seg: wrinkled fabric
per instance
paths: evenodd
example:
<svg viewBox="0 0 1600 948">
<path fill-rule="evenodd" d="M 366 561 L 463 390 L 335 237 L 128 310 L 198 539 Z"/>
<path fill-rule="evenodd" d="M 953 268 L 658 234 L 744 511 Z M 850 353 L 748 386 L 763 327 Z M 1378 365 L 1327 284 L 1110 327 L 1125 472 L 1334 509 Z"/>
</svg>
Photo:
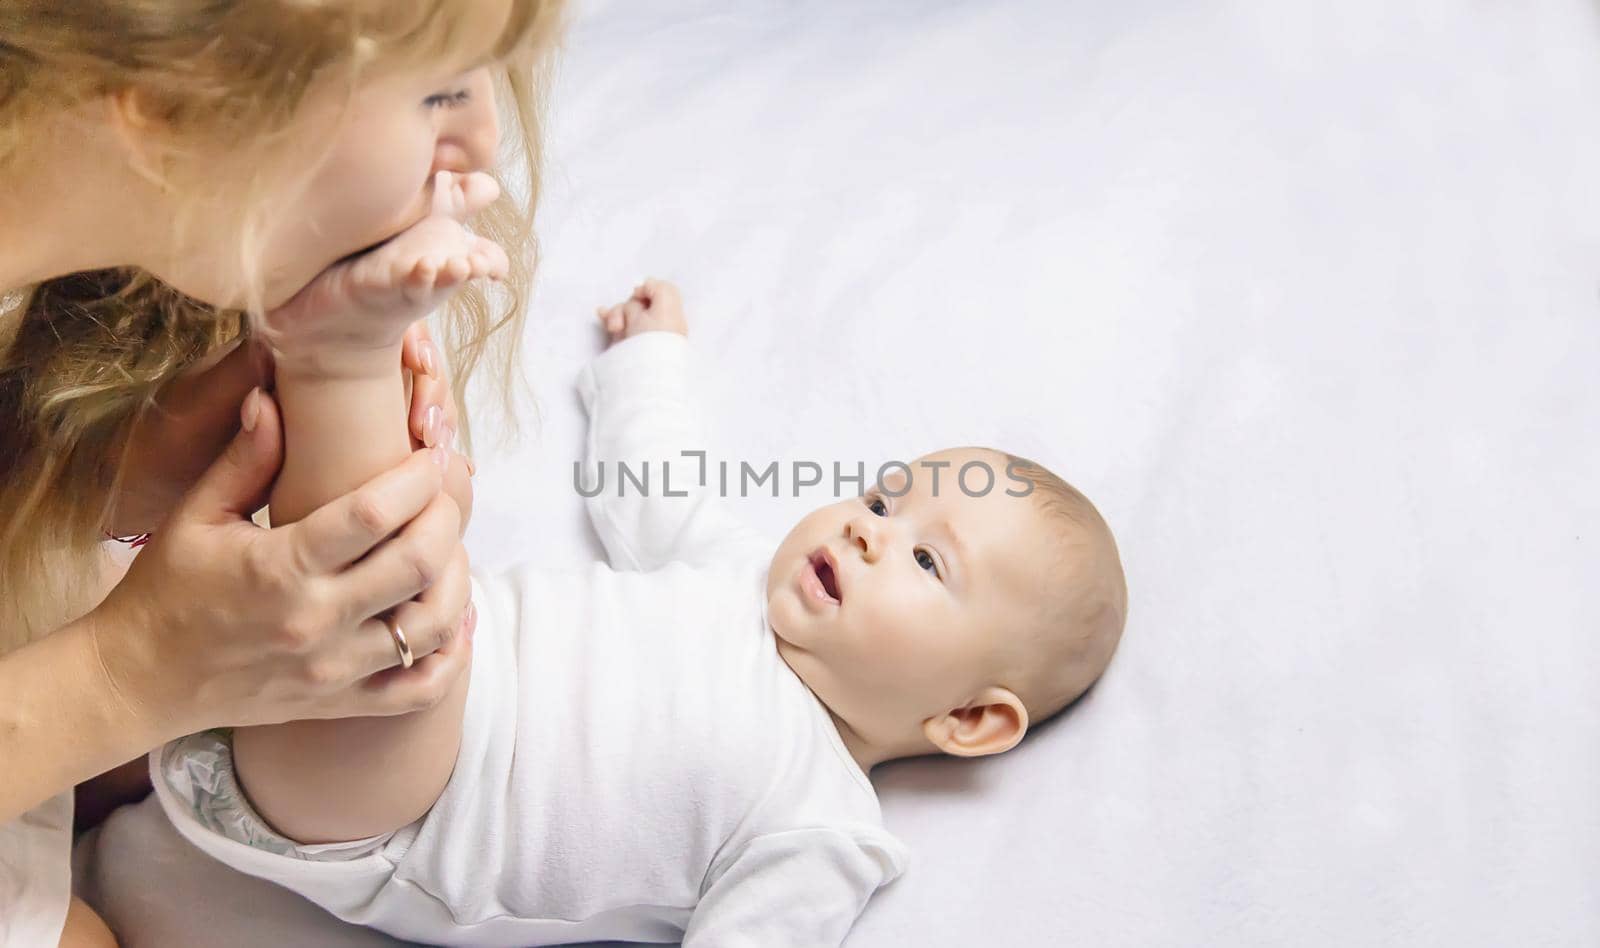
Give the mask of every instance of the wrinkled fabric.
<svg viewBox="0 0 1600 948">
<path fill-rule="evenodd" d="M 54 797 L 8 824 L 0 825 L 0 948 L 32 948 L 55 945 L 59 940 L 71 899 L 70 858 L 72 839 L 73 794 L 69 792 Z"/>
</svg>

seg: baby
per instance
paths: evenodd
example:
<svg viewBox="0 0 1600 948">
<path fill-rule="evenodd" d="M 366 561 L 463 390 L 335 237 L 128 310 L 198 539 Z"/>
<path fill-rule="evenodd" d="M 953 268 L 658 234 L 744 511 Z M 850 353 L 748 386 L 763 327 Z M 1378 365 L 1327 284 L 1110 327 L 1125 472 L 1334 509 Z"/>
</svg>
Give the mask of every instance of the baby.
<svg viewBox="0 0 1600 948">
<path fill-rule="evenodd" d="M 677 290 L 649 280 L 624 303 L 599 312 L 610 347 L 581 372 L 577 387 L 591 419 L 583 470 L 656 468 L 647 495 L 632 484 L 585 491 L 590 516 L 612 562 L 563 571 L 524 568 L 473 580 L 478 622 L 463 700 L 440 708 L 452 740 L 434 741 L 439 721 L 426 722 L 394 766 L 339 772 L 338 755 L 319 750 L 268 766 L 218 732 L 192 736 L 153 754 L 152 775 L 165 810 L 187 838 L 224 863 L 288 887 L 347 920 L 434 945 L 524 945 L 616 940 L 731 946 L 839 945 L 875 890 L 905 871 L 906 848 L 885 830 L 868 773 L 884 760 L 935 753 L 972 757 L 1001 753 L 1085 691 L 1106 667 L 1124 626 L 1126 591 L 1113 535 L 1088 499 L 1037 464 L 990 449 L 957 447 L 898 468 L 863 496 L 827 505 L 801 519 L 775 549 L 733 518 L 687 452 L 703 446 L 690 399 L 687 329 Z M 390 324 L 417 317 L 426 293 L 384 296 L 387 274 L 414 273 L 402 260 L 371 268 L 351 293 L 388 300 Z M 367 739 L 361 722 L 327 722 L 331 739 L 359 758 Z M 422 814 L 390 805 L 422 786 Z M 435 271 L 475 276 L 493 269 L 464 265 Z"/>
</svg>

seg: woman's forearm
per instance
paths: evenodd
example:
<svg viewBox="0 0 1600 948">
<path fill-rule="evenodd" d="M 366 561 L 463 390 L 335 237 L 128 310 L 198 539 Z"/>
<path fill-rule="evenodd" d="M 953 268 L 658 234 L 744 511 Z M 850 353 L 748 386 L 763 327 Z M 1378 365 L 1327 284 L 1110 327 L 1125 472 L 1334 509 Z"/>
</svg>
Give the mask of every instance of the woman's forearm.
<svg viewBox="0 0 1600 948">
<path fill-rule="evenodd" d="M 152 709 L 138 707 L 119 691 L 101 663 L 90 618 L 81 619 L 32 644 L 0 657 L 0 786 L 0 823 L 8 822 L 52 796 L 73 788 L 76 784 L 126 762 L 177 735 L 161 731 Z"/>
</svg>

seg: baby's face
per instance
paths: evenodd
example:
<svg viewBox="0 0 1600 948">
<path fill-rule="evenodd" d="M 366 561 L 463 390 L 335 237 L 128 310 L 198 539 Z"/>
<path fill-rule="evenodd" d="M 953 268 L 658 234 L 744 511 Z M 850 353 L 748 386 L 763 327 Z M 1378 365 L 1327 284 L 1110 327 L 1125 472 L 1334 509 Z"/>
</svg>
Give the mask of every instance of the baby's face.
<svg viewBox="0 0 1600 948">
<path fill-rule="evenodd" d="M 994 681 L 996 645 L 1026 621 L 1044 573 L 1047 550 L 1033 499 L 1006 494 L 1025 489 L 1018 481 L 1008 479 L 1003 455 L 967 449 L 932 454 L 912 465 L 911 478 L 895 470 L 865 496 L 824 507 L 805 517 L 792 529 L 773 557 L 767 584 L 768 616 L 781 656 L 829 709 L 866 740 L 898 744 L 914 738 L 923 721 L 961 707 Z M 985 462 L 994 473 L 994 487 L 982 496 L 970 496 L 957 485 L 956 472 L 971 461 Z M 925 462 L 950 461 L 939 473 L 937 490 Z M 976 493 L 987 479 L 976 469 L 966 483 Z"/>
</svg>

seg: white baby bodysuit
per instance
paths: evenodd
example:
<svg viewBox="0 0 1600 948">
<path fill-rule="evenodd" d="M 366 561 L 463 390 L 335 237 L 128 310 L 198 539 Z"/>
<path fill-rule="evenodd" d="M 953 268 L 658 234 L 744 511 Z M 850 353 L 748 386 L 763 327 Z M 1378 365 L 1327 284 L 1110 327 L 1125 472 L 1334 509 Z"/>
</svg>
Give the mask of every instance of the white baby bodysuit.
<svg viewBox="0 0 1600 948">
<path fill-rule="evenodd" d="M 566 571 L 523 569 L 475 580 L 474 600 L 480 612 L 461 749 L 450 783 L 426 819 L 378 839 L 323 847 L 298 846 L 276 835 L 252 811 L 234 781 L 226 736 L 197 734 L 153 755 L 153 778 L 165 810 L 187 839 L 230 866 L 281 883 L 343 918 L 413 940 L 450 945 L 539 945 L 599 940 L 676 941 L 692 946 L 838 946 L 874 891 L 904 871 L 907 851 L 884 827 L 873 787 L 846 749 L 827 711 L 777 654 L 765 614 L 765 575 L 772 548 L 735 520 L 709 490 L 697 489 L 699 463 L 679 454 L 702 446 L 688 395 L 688 342 L 677 334 L 652 332 L 618 343 L 583 370 L 578 387 L 591 416 L 586 483 L 592 489 L 598 461 L 607 463 L 604 490 L 587 503 L 612 562 Z M 648 498 L 630 480 L 620 498 L 614 463 L 625 460 L 637 474 L 649 459 Z M 671 462 L 670 491 L 689 497 L 663 496 L 662 464 Z"/>
</svg>

